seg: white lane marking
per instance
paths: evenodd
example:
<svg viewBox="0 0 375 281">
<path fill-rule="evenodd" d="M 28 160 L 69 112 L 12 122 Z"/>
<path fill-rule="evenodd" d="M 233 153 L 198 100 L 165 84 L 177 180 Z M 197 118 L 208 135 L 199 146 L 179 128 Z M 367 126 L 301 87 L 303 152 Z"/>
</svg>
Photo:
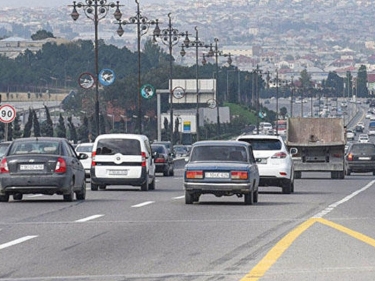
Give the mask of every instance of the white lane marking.
<svg viewBox="0 0 375 281">
<path fill-rule="evenodd" d="M 154 201 L 146 201 L 146 202 L 131 206 L 132 207 L 136 208 L 145 206 L 156 202 Z"/>
<path fill-rule="evenodd" d="M 177 200 L 182 199 L 186 196 L 180 196 L 172 198 L 173 200 Z"/>
<path fill-rule="evenodd" d="M 95 215 L 91 216 L 81 219 L 74 221 L 77 222 L 86 222 L 90 220 L 93 220 L 100 217 L 105 216 L 102 214 L 97 214 L 99 215 Z"/>
<path fill-rule="evenodd" d="M 342 204 L 348 201 L 354 197 L 355 196 L 371 187 L 375 182 L 375 180 L 372 181 L 362 188 L 358 190 L 347 196 L 341 200 L 334 203 L 328 206 L 327 208 L 313 216 L 313 218 L 321 218 L 326 215 L 332 211 L 337 207 Z"/>
<path fill-rule="evenodd" d="M 13 246 L 17 244 L 21 243 L 34 238 L 39 237 L 36 235 L 32 236 L 26 236 L 9 242 L 2 244 L 0 244 L 0 250 L 8 247 Z"/>
</svg>

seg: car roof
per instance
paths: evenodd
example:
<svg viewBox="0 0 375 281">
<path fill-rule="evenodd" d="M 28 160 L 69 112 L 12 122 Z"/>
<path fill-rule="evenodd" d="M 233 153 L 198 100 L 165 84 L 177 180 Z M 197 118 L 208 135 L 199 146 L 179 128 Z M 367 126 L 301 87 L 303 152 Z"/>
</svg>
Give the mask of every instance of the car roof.
<svg viewBox="0 0 375 281">
<path fill-rule="evenodd" d="M 259 135 L 242 135 L 237 137 L 237 140 L 244 139 L 275 139 L 283 141 L 282 137 L 277 135 L 268 135 L 263 134 Z"/>
<path fill-rule="evenodd" d="M 192 145 L 193 147 L 198 146 L 212 146 L 218 145 L 237 146 L 250 146 L 250 144 L 246 142 L 233 140 L 207 140 L 205 141 L 198 141 L 196 142 Z"/>
</svg>

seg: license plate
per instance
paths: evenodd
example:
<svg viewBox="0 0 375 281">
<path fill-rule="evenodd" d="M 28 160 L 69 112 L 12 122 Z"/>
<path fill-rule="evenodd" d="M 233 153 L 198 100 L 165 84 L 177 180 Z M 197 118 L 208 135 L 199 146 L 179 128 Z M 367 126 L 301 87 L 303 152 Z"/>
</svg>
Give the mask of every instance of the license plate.
<svg viewBox="0 0 375 281">
<path fill-rule="evenodd" d="M 44 165 L 42 164 L 23 164 L 21 165 L 20 166 L 20 170 L 42 170 L 44 169 Z"/>
<path fill-rule="evenodd" d="M 371 157 L 360 157 L 357 159 L 362 160 L 371 160 Z"/>
<path fill-rule="evenodd" d="M 128 171 L 126 170 L 109 170 L 109 175 L 127 175 L 128 173 Z"/>
<path fill-rule="evenodd" d="M 229 173 L 225 172 L 206 172 L 205 175 L 206 178 L 229 178 Z"/>
</svg>

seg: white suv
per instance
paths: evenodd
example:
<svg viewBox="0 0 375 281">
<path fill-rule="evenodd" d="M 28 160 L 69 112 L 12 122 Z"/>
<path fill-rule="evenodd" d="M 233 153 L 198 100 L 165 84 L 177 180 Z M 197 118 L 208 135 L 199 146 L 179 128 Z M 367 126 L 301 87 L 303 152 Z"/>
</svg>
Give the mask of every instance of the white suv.
<svg viewBox="0 0 375 281">
<path fill-rule="evenodd" d="M 259 186 L 277 186 L 282 187 L 282 193 L 287 194 L 294 192 L 294 167 L 292 157 L 288 151 L 283 140 L 280 136 L 264 135 L 241 135 L 235 140 L 248 142 L 252 145 L 253 153 L 258 165 L 260 177 L 260 181 Z M 291 153 L 296 153 L 296 149 L 292 149 Z"/>
<path fill-rule="evenodd" d="M 104 134 L 98 136 L 95 141 L 93 146 L 91 170 L 90 172 L 91 178 L 91 190 L 105 189 L 107 185 L 125 185 L 140 186 L 142 191 L 152 190 L 155 189 L 155 166 L 150 144 L 148 139 L 145 135 L 131 134 Z"/>
</svg>

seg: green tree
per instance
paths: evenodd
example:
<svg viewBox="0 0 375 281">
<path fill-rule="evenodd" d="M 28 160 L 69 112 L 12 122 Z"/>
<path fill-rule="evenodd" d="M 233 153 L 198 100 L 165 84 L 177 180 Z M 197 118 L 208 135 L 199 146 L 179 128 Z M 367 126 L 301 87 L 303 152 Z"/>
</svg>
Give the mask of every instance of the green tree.
<svg viewBox="0 0 375 281">
<path fill-rule="evenodd" d="M 361 65 L 358 71 L 356 85 L 356 91 L 357 97 L 368 97 L 368 93 L 367 82 L 368 82 L 367 77 L 367 69 L 365 65 Z"/>
<path fill-rule="evenodd" d="M 41 127 L 41 135 L 44 136 L 53 137 L 54 135 L 53 125 L 53 121 L 52 121 L 48 107 L 46 105 L 44 106 L 46 113 L 46 120 L 42 122 Z"/>
<path fill-rule="evenodd" d="M 33 121 L 33 110 L 30 108 L 29 110 L 28 119 L 24 127 L 23 136 L 23 138 L 26 138 L 31 136 L 31 133 Z"/>
<path fill-rule="evenodd" d="M 72 121 L 72 116 L 68 117 L 68 126 L 70 134 L 70 140 L 72 140 L 74 144 L 77 144 L 78 138 L 77 136 L 77 132 L 75 126 Z"/>
<path fill-rule="evenodd" d="M 52 33 L 45 30 L 38 30 L 35 34 L 31 35 L 31 39 L 34 40 L 42 40 L 48 38 L 55 38 L 53 34 Z"/>
<path fill-rule="evenodd" d="M 60 112 L 58 123 L 56 129 L 56 133 L 57 137 L 64 138 L 66 138 L 66 129 L 64 119 L 61 113 Z"/>
<path fill-rule="evenodd" d="M 353 83 L 353 77 L 350 71 L 348 71 L 346 72 L 345 85 L 346 85 L 345 88 L 345 92 L 344 96 L 346 96 L 348 98 L 352 97 L 353 91 L 352 93 Z"/>
<path fill-rule="evenodd" d="M 7 141 L 12 141 L 13 139 L 13 123 L 7 123 L 8 128 L 6 129 L 8 130 L 7 133 Z"/>
<path fill-rule="evenodd" d="M 13 122 L 14 126 L 13 133 L 13 139 L 17 139 L 22 137 L 22 133 L 21 129 L 20 120 L 19 114 L 17 114 L 14 121 Z"/>
<path fill-rule="evenodd" d="M 89 121 L 87 117 L 85 116 L 84 116 L 82 125 L 78 128 L 78 140 L 82 142 L 89 142 Z"/>
<path fill-rule="evenodd" d="M 41 135 L 40 124 L 35 110 L 33 110 L 33 124 L 34 136 L 36 137 L 40 137 Z"/>
</svg>

